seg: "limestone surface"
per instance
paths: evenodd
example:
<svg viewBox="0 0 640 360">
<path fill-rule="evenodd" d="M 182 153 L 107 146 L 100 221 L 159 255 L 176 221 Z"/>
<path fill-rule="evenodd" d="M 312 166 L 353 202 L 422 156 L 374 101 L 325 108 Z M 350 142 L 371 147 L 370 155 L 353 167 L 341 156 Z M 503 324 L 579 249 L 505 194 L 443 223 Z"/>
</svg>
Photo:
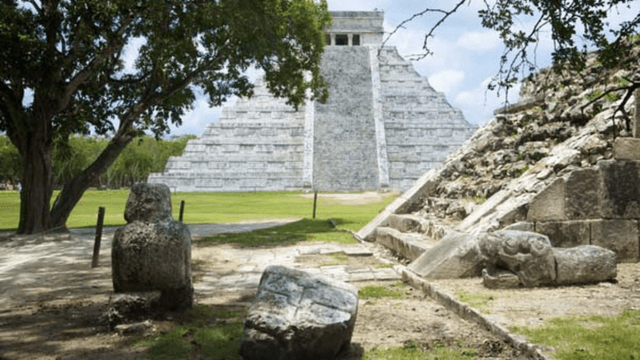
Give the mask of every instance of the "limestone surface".
<svg viewBox="0 0 640 360">
<path fill-rule="evenodd" d="M 128 292 L 161 291 L 161 305 L 168 309 L 189 308 L 193 302 L 193 289 L 191 275 L 191 238 L 187 225 L 174 221 L 171 215 L 170 191 L 166 185 L 138 183 L 132 187 L 125 211 L 125 217 L 128 221 L 127 225 L 119 228 L 114 234 L 112 252 L 112 276 L 115 293 Z"/>
<path fill-rule="evenodd" d="M 244 334 L 240 346 L 240 355 L 247 360 L 315 360 L 332 359 L 339 353 L 349 347 L 356 319 L 358 300 L 357 289 L 351 285 L 338 281 L 281 266 L 268 266 L 263 273 L 255 300 L 249 309 L 244 322 Z"/>
</svg>

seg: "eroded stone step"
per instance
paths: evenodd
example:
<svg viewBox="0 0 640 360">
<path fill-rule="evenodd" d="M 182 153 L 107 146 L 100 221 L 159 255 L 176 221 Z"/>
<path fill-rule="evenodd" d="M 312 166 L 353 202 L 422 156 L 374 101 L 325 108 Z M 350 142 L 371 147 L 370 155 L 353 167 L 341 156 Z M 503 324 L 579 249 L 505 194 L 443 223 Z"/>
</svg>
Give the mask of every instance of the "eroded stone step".
<svg viewBox="0 0 640 360">
<path fill-rule="evenodd" d="M 427 220 L 423 218 L 414 215 L 408 214 L 394 214 L 389 216 L 388 222 L 388 226 L 402 232 L 406 233 L 410 232 L 419 233 L 424 233 Z"/>
<path fill-rule="evenodd" d="M 435 245 L 436 241 L 429 239 L 418 233 L 404 233 L 389 227 L 378 227 L 376 230 L 376 241 L 386 247 L 398 254 L 412 261 L 419 257 L 421 254 Z"/>
</svg>

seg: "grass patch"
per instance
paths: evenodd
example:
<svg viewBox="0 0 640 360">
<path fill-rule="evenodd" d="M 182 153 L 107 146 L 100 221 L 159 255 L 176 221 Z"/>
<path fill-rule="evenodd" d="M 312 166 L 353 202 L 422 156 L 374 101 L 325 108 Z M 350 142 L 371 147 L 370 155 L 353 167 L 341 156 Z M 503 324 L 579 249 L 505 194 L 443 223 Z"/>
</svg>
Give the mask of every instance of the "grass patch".
<svg viewBox="0 0 640 360">
<path fill-rule="evenodd" d="M 376 265 L 375 263 L 375 268 L 393 268 L 394 266 L 394 264 L 392 263 L 377 263 Z"/>
<path fill-rule="evenodd" d="M 382 298 L 389 297 L 393 299 L 399 299 L 404 296 L 404 292 L 398 289 L 407 286 L 403 283 L 395 283 L 390 286 L 386 286 L 372 285 L 366 286 L 359 289 L 358 294 L 360 299 L 377 299 Z"/>
<path fill-rule="evenodd" d="M 220 360 L 237 358 L 239 351 L 239 342 L 243 332 L 242 318 L 246 313 L 246 309 L 234 310 L 216 308 L 199 305 L 189 311 L 186 322 L 169 331 L 150 338 L 141 340 L 136 343 L 137 346 L 145 346 L 149 347 L 147 354 L 144 358 L 150 360 L 161 360 L 186 359 L 190 354 L 197 353 L 210 359 Z"/>
<path fill-rule="evenodd" d="M 590 359 L 597 360 L 640 359 L 640 342 L 637 337 L 640 332 L 640 311 L 625 310 L 622 314 L 616 317 L 596 316 L 578 316 L 562 317 L 551 319 L 544 326 L 533 328 L 512 327 L 510 331 L 526 335 L 529 341 L 540 344 L 554 347 L 557 351 L 552 355 L 559 360 L 586 360 Z"/>
<path fill-rule="evenodd" d="M 244 247 L 253 247 L 265 245 L 284 245 L 293 244 L 302 241 L 327 241 L 348 244 L 357 242 L 348 232 L 332 227 L 327 221 L 304 219 L 296 222 L 277 227 L 244 233 L 237 233 L 221 234 L 203 238 L 202 243 L 234 243 Z M 338 223 L 340 221 L 333 219 Z"/>
<path fill-rule="evenodd" d="M 496 299 L 496 295 L 489 293 L 470 293 L 463 290 L 456 290 L 455 294 L 460 301 L 465 303 L 472 307 L 477 309 L 484 313 L 488 313 L 488 307 L 489 301 Z"/>
<path fill-rule="evenodd" d="M 189 224 L 212 223 L 229 223 L 241 221 L 311 217 L 313 209 L 313 198 L 304 198 L 301 192 L 247 192 L 243 193 L 172 193 L 173 218 L 178 219 L 181 199 L 186 202 L 184 218 L 184 222 Z M 69 228 L 84 227 L 95 227 L 97 220 L 98 207 L 104 206 L 106 210 L 104 226 L 119 226 L 126 223 L 123 215 L 130 190 L 87 190 L 70 215 L 67 224 Z M 319 196 L 316 214 L 317 218 L 326 220 L 330 218 L 342 220 L 338 228 L 356 231 L 365 225 L 390 203 L 397 196 L 391 195 L 378 202 L 359 205 L 348 205 L 336 200 Z M 19 220 L 20 200 L 18 191 L 0 191 L 0 230 L 16 230 Z M 52 204 L 58 194 L 56 190 L 51 200 Z"/>
<path fill-rule="evenodd" d="M 399 347 L 386 349 L 375 349 L 365 353 L 361 360 L 449 360 L 467 360 L 476 358 L 476 351 L 472 349 L 452 349 L 438 343 L 434 345 L 432 349 L 424 349 L 419 343 L 413 343 L 403 347 Z"/>
</svg>

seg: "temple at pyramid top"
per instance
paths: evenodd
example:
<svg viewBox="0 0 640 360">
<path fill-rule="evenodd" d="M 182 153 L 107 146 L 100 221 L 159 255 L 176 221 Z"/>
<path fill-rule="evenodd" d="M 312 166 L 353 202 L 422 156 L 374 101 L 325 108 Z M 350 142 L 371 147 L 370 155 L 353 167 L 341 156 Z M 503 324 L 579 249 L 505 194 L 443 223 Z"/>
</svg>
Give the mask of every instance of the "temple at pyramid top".
<svg viewBox="0 0 640 360">
<path fill-rule="evenodd" d="M 189 141 L 182 155 L 170 158 L 163 173 L 149 175 L 148 183 L 166 183 L 174 191 L 269 191 L 314 189 L 328 191 L 350 191 L 384 189 L 406 190 L 427 171 L 434 168 L 465 141 L 477 129 L 465 120 L 460 110 L 453 108 L 442 93 L 436 92 L 411 64 L 400 56 L 395 47 L 381 47 L 383 35 L 383 11 L 351 12 L 331 12 L 333 23 L 325 32 L 327 41 L 321 67 L 322 75 L 329 84 L 329 98 L 325 104 L 308 101 L 296 111 L 282 99 L 273 98 L 262 79 L 257 79 L 253 98 L 240 98 L 236 104 L 223 108 L 220 120 L 207 125 L 201 137 Z"/>
<path fill-rule="evenodd" d="M 351 11 L 343 11 L 341 12 L 331 12 L 333 23 L 331 28 L 325 30 L 326 38 L 326 44 L 332 46 L 358 46 L 362 45 L 381 46 L 384 33 L 383 25 L 384 15 L 382 11 L 361 12 Z"/>
</svg>

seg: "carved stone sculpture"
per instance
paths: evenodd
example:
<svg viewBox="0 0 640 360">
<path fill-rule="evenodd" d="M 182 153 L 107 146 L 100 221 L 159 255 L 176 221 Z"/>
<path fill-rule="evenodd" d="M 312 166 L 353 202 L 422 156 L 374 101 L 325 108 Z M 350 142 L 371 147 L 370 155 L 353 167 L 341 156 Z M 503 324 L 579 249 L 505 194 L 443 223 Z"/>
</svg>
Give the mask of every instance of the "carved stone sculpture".
<svg viewBox="0 0 640 360">
<path fill-rule="evenodd" d="M 614 251 L 591 245 L 586 245 L 570 248 L 552 248 L 548 237 L 537 233 L 511 230 L 505 230 L 492 233 L 484 233 L 480 235 L 478 240 L 480 251 L 485 260 L 485 268 L 482 273 L 485 286 L 492 288 L 502 288 L 522 285 L 526 287 L 533 287 L 543 285 L 562 285 L 582 283 L 593 283 L 615 279 L 617 271 L 616 264 L 616 257 Z"/>
<path fill-rule="evenodd" d="M 193 288 L 191 276 L 191 237 L 187 226 L 173 220 L 171 212 L 170 189 L 164 184 L 147 184 L 139 183 L 132 187 L 126 206 L 125 217 L 128 223 L 117 230 L 114 236 L 112 252 L 112 276 L 115 293 L 157 291 L 161 292 L 160 305 L 167 309 L 178 309 L 193 306 Z"/>
<path fill-rule="evenodd" d="M 479 243 L 481 251 L 485 259 L 485 273 L 494 273 L 497 268 L 506 269 L 517 275 L 524 286 L 533 287 L 543 284 L 553 283 L 556 278 L 555 259 L 549 239 L 543 235 L 531 232 L 509 230 L 493 233 L 482 233 L 479 237 Z"/>
<path fill-rule="evenodd" d="M 240 355 L 247 360 L 315 360 L 334 359 L 337 354 L 349 347 L 356 319 L 358 300 L 358 292 L 354 286 L 335 280 L 280 266 L 268 266 L 262 276 L 256 297 L 247 314 L 244 324 L 244 335 L 240 345 Z"/>
</svg>

